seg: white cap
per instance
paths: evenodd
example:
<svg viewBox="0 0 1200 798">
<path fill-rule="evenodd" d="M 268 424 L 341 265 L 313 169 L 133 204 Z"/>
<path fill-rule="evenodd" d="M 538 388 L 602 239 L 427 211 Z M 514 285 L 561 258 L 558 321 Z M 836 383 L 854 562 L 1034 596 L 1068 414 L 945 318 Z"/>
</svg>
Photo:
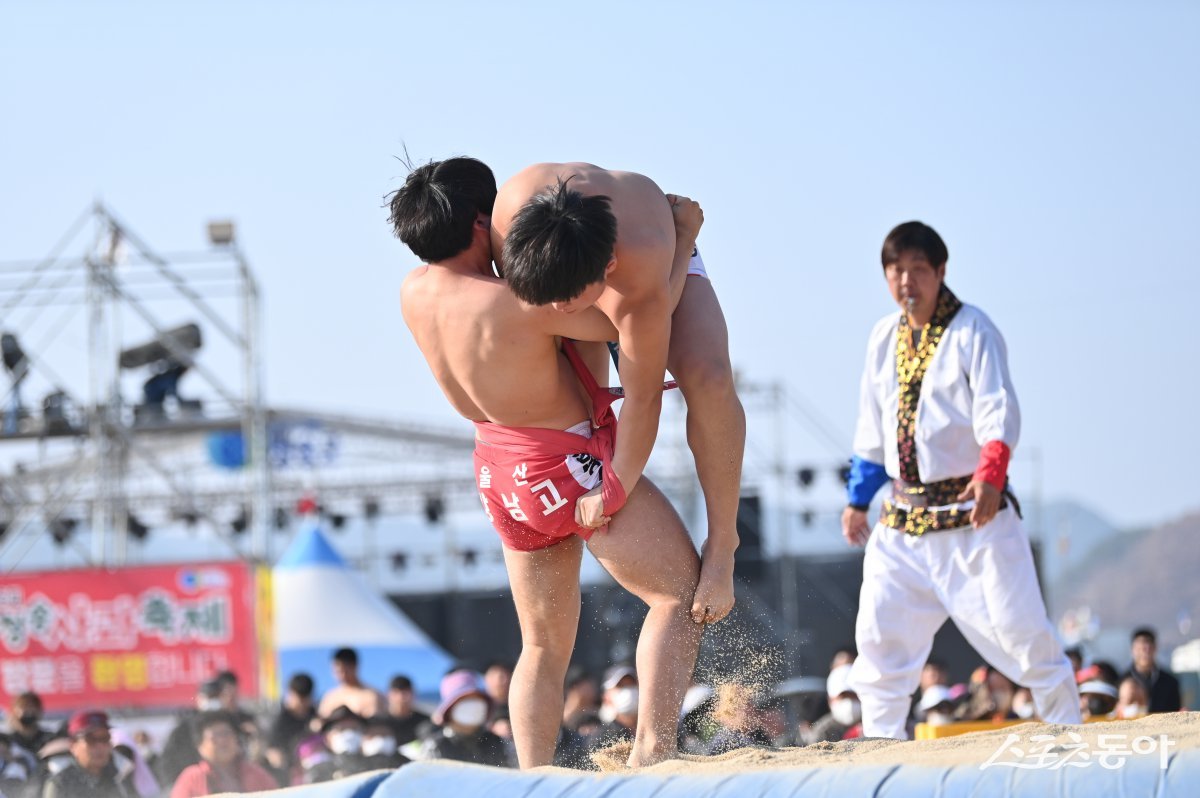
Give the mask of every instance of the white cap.
<svg viewBox="0 0 1200 798">
<path fill-rule="evenodd" d="M 948 686 L 940 685 L 935 684 L 926 689 L 923 693 L 918 704 L 918 710 L 925 713 L 942 702 L 953 702 Z"/>
<path fill-rule="evenodd" d="M 836 697 L 845 692 L 856 692 L 850 682 L 850 677 L 853 666 L 852 664 L 846 664 L 833 669 L 828 676 L 826 683 L 826 692 L 829 697 Z"/>
<path fill-rule="evenodd" d="M 1118 692 L 1116 688 L 1109 683 L 1099 680 L 1092 680 L 1083 683 L 1078 688 L 1079 694 L 1095 694 L 1104 695 L 1115 699 L 1118 698 Z"/>
<path fill-rule="evenodd" d="M 611 667 L 606 671 L 604 680 L 602 685 L 603 689 L 607 690 L 615 688 L 620 681 L 628 676 L 637 679 L 636 671 L 632 666 L 625 664 L 619 664 Z"/>
<path fill-rule="evenodd" d="M 714 694 L 714 690 L 711 686 L 703 684 L 695 684 L 688 688 L 681 707 L 681 717 L 688 714 L 699 706 Z"/>
</svg>

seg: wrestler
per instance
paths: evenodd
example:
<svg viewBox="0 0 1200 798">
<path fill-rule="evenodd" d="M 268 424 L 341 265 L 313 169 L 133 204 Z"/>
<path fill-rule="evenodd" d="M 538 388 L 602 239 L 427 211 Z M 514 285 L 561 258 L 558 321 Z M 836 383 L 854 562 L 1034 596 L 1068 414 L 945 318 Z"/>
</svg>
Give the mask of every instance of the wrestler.
<svg viewBox="0 0 1200 798">
<path fill-rule="evenodd" d="M 476 476 L 484 506 L 501 538 L 522 635 L 522 649 L 510 687 L 510 714 L 519 762 L 522 768 L 551 764 L 560 726 L 565 678 L 580 617 L 579 567 L 584 543 L 616 581 L 650 606 L 636 649 L 640 684 L 639 721 L 628 765 L 641 766 L 667 758 L 675 752 L 678 713 L 695 664 L 702 627 L 688 615 L 699 573 L 699 558 L 676 512 L 650 480 L 643 480 L 620 514 L 600 533 L 576 524 L 576 499 L 591 489 L 608 486 L 615 421 L 608 406 L 616 395 L 598 387 L 569 346 L 560 351 L 560 337 L 597 341 L 611 340 L 616 332 L 604 315 L 592 309 L 569 314 L 521 302 L 492 271 L 490 217 L 497 189 L 490 169 L 472 158 L 454 158 L 417 167 L 390 199 L 390 220 L 398 237 L 424 262 L 404 280 L 401 299 L 404 318 L 441 388 L 455 409 L 477 425 Z M 682 275 L 703 217 L 696 203 L 680 198 L 673 211 L 678 226 L 675 267 Z"/>
<path fill-rule="evenodd" d="M 707 505 L 707 538 L 703 547 L 701 576 L 691 609 L 696 621 L 720 622 L 734 605 L 733 566 L 738 540 L 736 523 L 746 420 L 735 390 L 728 350 L 727 329 L 721 308 L 697 251 L 685 274 L 671 271 L 676 247 L 669 203 L 654 181 L 640 174 L 605 170 L 587 163 L 545 163 L 527 167 L 500 188 L 493 216 L 493 252 L 510 287 L 524 301 L 571 313 L 595 305 L 612 321 L 618 332 L 620 378 L 625 390 L 614 460 L 609 471 L 632 496 L 653 447 L 661 408 L 660 385 L 666 368 L 677 379 L 687 404 L 687 435 Z M 583 524 L 596 527 L 620 508 L 595 491 L 580 500 Z"/>
</svg>

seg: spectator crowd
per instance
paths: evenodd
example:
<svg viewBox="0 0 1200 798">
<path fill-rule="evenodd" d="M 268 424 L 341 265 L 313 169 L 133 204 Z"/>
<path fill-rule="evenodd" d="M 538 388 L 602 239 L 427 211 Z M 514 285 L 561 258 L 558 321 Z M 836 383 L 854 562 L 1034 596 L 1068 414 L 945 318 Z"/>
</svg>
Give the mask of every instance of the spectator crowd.
<svg viewBox="0 0 1200 798">
<path fill-rule="evenodd" d="M 242 706 L 236 673 L 225 671 L 198 686 L 194 707 L 182 715 L 160 747 L 137 724 L 115 721 L 101 709 L 85 709 L 56 724 L 47 721 L 41 699 L 32 692 L 16 696 L 7 711 L 0 742 L 0 798 L 184 798 L 319 783 L 367 771 L 398 768 L 413 760 L 445 759 L 499 767 L 517 766 L 507 702 L 513 663 L 495 660 L 480 671 L 459 667 L 442 677 L 437 706 L 429 716 L 417 710 L 412 680 L 401 674 L 392 678 L 384 694 L 359 680 L 357 652 L 347 647 L 332 653 L 331 670 L 337 684 L 318 699 L 311 674 L 292 674 L 278 710 L 262 721 Z M 717 685 L 693 684 L 685 699 L 679 732 L 681 751 L 716 755 L 747 746 L 782 747 L 861 737 L 861 709 L 849 678 L 856 651 L 847 646 L 835 653 L 822 696 L 802 696 L 792 705 L 775 690 L 734 682 Z M 638 678 L 634 665 L 616 664 L 598 678 L 578 670 L 569 674 L 554 764 L 590 770 L 593 752 L 633 737 L 638 715 Z M 1135 718 L 1149 713 L 1178 711 L 1182 706 L 1178 680 L 1158 663 L 1155 632 L 1143 627 L 1132 634 L 1130 666 L 1122 673 L 1108 661 L 1084 663 L 1080 651 L 1070 649 L 1084 718 Z M 946 665 L 932 659 L 924 666 L 909 725 L 1037 719 L 1031 693 L 988 665 L 979 666 L 966 683 L 951 684 Z"/>
</svg>

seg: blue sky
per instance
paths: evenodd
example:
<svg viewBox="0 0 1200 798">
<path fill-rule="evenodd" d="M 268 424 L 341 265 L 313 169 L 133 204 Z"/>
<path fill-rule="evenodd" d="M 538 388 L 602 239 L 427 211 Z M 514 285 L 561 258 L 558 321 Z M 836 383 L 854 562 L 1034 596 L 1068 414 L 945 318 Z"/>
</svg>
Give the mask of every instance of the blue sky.
<svg viewBox="0 0 1200 798">
<path fill-rule="evenodd" d="M 1200 440 L 1192 410 L 1200 393 L 1198 316 L 1200 229 L 1200 5 L 1193 3 L 449 3 L 26 3 L 0 2 L 0 260 L 39 258 L 92 199 L 102 196 L 138 233 L 164 251 L 200 248 L 207 219 L 232 216 L 266 294 L 266 392 L 271 402 L 453 423 L 454 418 L 401 323 L 398 286 L 415 259 L 388 232 L 381 198 L 403 179 L 402 147 L 420 160 L 467 153 L 488 162 L 501 180 L 532 161 L 579 160 L 650 174 L 665 189 L 698 198 L 707 214 L 700 242 L 729 321 L 734 365 L 751 382 L 783 381 L 846 436 L 847 453 L 865 337 L 873 321 L 891 309 L 878 264 L 878 246 L 893 224 L 916 217 L 938 228 L 950 247 L 948 282 L 963 299 L 982 306 L 1004 331 L 1025 421 L 1021 447 L 1041 452 L 1045 496 L 1077 498 L 1121 524 L 1159 521 L 1200 506 L 1192 466 Z M 790 462 L 829 461 L 830 452 L 799 436 L 787 454 Z"/>
</svg>

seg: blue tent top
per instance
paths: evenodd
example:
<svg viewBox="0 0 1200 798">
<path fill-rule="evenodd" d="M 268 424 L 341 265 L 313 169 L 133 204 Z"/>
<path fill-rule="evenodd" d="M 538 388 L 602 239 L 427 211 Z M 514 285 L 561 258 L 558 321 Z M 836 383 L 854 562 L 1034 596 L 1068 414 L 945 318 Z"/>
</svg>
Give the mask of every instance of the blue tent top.
<svg viewBox="0 0 1200 798">
<path fill-rule="evenodd" d="M 276 568 L 290 568 L 320 566 L 345 567 L 345 562 L 329 543 L 316 525 L 312 525 L 298 534 L 276 564 Z"/>
</svg>

